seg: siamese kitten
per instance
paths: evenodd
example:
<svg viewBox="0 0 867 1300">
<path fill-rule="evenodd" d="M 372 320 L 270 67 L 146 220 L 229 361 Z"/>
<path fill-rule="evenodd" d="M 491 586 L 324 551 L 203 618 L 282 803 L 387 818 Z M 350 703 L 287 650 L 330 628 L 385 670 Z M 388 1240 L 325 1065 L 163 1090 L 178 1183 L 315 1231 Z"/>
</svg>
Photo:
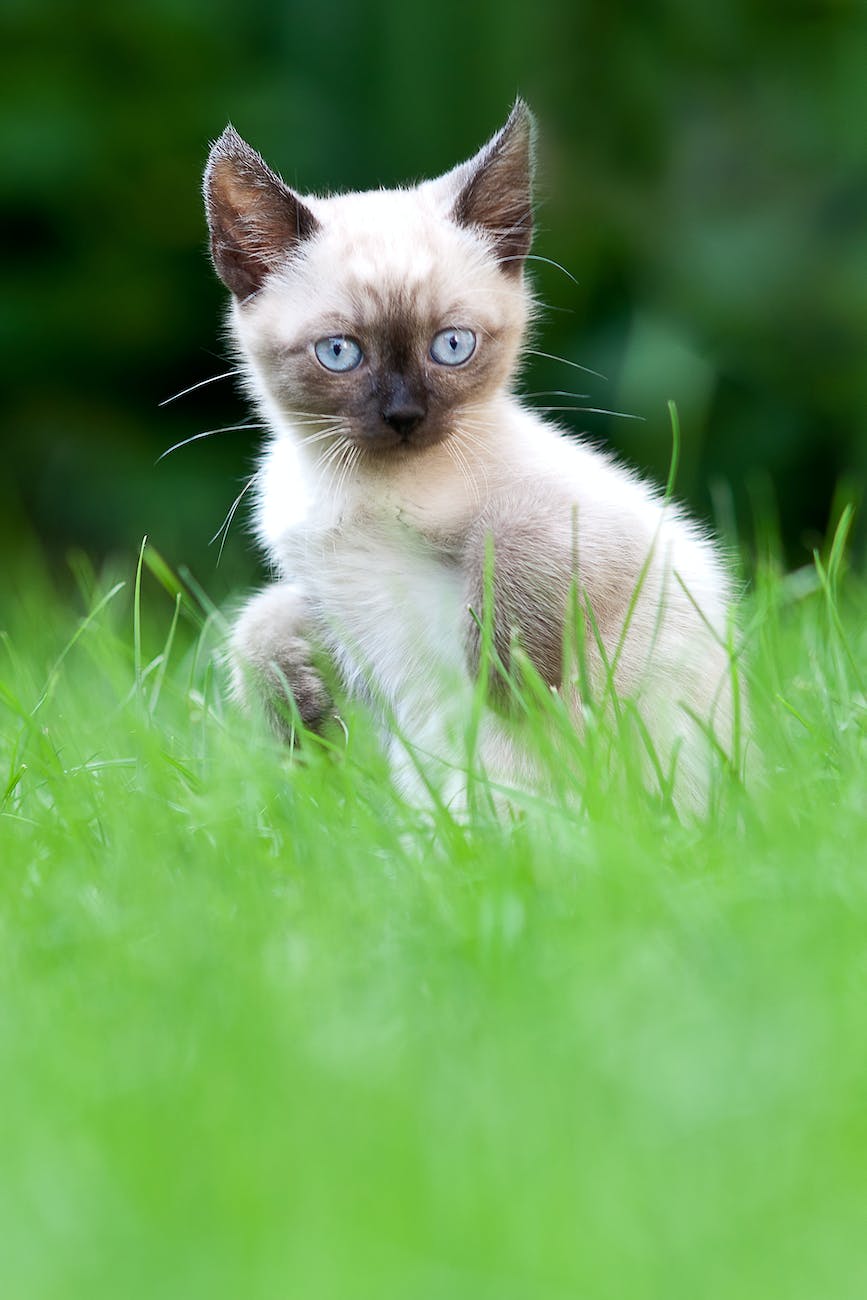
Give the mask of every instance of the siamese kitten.
<svg viewBox="0 0 867 1300">
<path fill-rule="evenodd" d="M 549 687 L 562 692 L 580 729 L 593 696 L 633 700 L 663 771 L 676 767 L 675 797 L 682 805 L 700 806 L 707 792 L 713 735 L 726 752 L 732 743 L 732 687 L 725 645 L 730 584 L 711 540 L 636 476 L 533 412 L 513 390 L 533 301 L 524 276 L 532 231 L 533 118 L 519 99 L 504 127 L 471 159 L 441 177 L 412 187 L 319 197 L 297 195 L 229 126 L 212 148 L 203 184 L 214 267 L 232 295 L 231 325 L 247 384 L 272 433 L 257 478 L 257 532 L 277 579 L 249 601 L 236 622 L 232 643 L 236 691 L 260 693 L 279 727 L 289 691 L 305 724 L 316 728 L 332 707 L 315 658 L 328 655 L 345 692 L 364 696 L 382 715 L 396 781 L 415 793 L 419 760 L 446 798 L 460 802 L 466 779 L 460 769 L 480 659 L 479 621 L 490 595 L 494 648 L 507 667 L 518 643 Z M 495 680 L 477 738 L 476 759 L 494 779 L 523 785 L 536 779 L 514 719 L 497 693 Z M 583 672 L 564 653 L 564 629 L 571 618 L 583 621 Z"/>
</svg>

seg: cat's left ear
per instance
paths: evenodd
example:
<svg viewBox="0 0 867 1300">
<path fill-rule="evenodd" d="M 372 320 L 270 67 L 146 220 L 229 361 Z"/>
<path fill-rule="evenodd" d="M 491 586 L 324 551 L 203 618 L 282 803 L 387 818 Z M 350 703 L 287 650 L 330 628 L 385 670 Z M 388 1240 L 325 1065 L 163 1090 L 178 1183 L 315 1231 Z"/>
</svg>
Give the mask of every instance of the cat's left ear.
<svg viewBox="0 0 867 1300">
<path fill-rule="evenodd" d="M 458 224 L 478 228 L 489 236 L 505 273 L 519 276 L 531 245 L 533 229 L 532 197 L 534 120 L 528 105 L 519 97 L 506 123 L 473 158 L 459 166 L 435 183 L 452 190 L 451 216 Z"/>
</svg>

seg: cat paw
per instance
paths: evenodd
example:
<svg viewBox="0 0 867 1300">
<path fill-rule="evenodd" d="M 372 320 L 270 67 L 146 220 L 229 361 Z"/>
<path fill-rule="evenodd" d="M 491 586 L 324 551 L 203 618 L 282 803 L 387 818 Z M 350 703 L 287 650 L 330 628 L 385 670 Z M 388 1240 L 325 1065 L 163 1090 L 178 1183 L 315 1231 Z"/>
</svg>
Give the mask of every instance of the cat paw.
<svg viewBox="0 0 867 1300">
<path fill-rule="evenodd" d="M 259 593 L 244 607 L 233 629 L 230 646 L 232 694 L 248 710 L 256 704 L 263 708 L 270 724 L 277 734 L 287 739 L 293 737 L 297 716 L 307 729 L 318 730 L 333 707 L 329 692 L 319 672 L 312 663 L 313 651 L 304 633 L 305 613 L 303 597 L 295 588 L 278 584 Z"/>
</svg>

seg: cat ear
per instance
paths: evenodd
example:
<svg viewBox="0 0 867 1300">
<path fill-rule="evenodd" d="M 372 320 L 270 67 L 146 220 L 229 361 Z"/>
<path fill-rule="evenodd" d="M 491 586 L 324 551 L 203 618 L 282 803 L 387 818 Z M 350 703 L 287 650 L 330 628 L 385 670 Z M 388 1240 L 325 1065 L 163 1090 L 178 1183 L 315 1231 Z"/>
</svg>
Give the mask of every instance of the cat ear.
<svg viewBox="0 0 867 1300">
<path fill-rule="evenodd" d="M 460 225 L 478 227 L 491 237 L 496 253 L 506 273 L 520 275 L 532 241 L 532 186 L 534 119 L 526 103 L 518 98 L 507 122 L 474 157 L 453 170 L 442 180 L 451 182 L 456 191 L 451 210 L 452 218 Z"/>
<path fill-rule="evenodd" d="M 227 126 L 211 150 L 203 182 L 206 213 L 210 232 L 210 247 L 215 269 L 224 283 L 239 300 L 244 300 L 259 289 L 269 272 L 281 264 L 299 243 L 316 232 L 318 224 L 310 209 L 266 164 L 259 154 L 246 143 L 231 126 Z"/>
</svg>

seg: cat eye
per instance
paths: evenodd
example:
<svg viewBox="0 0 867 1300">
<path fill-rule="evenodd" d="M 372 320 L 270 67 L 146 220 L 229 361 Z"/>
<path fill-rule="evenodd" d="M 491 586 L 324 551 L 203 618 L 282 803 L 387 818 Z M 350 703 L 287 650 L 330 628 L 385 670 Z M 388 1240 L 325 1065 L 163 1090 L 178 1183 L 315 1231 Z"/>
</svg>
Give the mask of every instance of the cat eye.
<svg viewBox="0 0 867 1300">
<path fill-rule="evenodd" d="M 320 339 L 314 345 L 314 352 L 320 363 L 327 369 L 333 372 L 346 372 L 355 369 L 363 359 L 363 353 L 361 347 L 354 339 L 341 335 Z"/>
<path fill-rule="evenodd" d="M 435 361 L 443 365 L 456 366 L 464 363 L 472 356 L 476 345 L 476 335 L 469 329 L 448 328 L 438 333 L 431 342 L 430 355 Z"/>
</svg>

